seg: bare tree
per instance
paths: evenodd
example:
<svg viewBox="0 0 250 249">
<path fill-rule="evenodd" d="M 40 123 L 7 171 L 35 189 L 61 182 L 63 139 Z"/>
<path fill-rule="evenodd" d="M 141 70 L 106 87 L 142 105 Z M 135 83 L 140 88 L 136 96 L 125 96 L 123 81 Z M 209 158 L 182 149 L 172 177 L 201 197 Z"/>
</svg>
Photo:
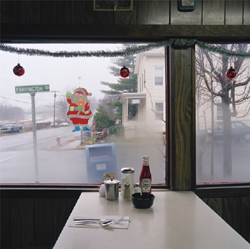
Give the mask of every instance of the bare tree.
<svg viewBox="0 0 250 249">
<path fill-rule="evenodd" d="M 109 116 L 111 120 L 114 120 L 115 115 L 117 111 L 117 107 L 111 104 L 113 103 L 119 99 L 119 95 L 118 94 L 116 95 L 105 94 L 104 98 L 98 102 L 100 102 L 100 105 L 103 105 L 105 109 L 108 113 Z"/>
<path fill-rule="evenodd" d="M 199 106 L 210 100 L 211 102 L 211 109 L 213 109 L 213 105 L 220 105 L 222 110 L 223 132 L 223 165 L 224 175 L 230 176 L 232 171 L 231 130 L 231 116 L 237 117 L 248 115 L 250 106 L 249 101 L 250 95 L 250 86 L 249 59 L 245 59 L 244 57 L 231 57 L 224 54 L 223 55 L 205 50 L 197 49 L 196 64 L 197 86 L 199 89 L 198 93 L 199 97 Z M 248 52 L 250 48 L 248 44 L 231 44 L 227 45 L 223 44 L 224 45 L 217 45 L 229 50 L 237 52 Z M 225 75 L 230 67 L 235 69 L 237 73 L 236 78 L 230 79 Z M 206 91 L 203 90 L 205 85 Z M 213 113 L 212 118 L 213 120 Z"/>
</svg>

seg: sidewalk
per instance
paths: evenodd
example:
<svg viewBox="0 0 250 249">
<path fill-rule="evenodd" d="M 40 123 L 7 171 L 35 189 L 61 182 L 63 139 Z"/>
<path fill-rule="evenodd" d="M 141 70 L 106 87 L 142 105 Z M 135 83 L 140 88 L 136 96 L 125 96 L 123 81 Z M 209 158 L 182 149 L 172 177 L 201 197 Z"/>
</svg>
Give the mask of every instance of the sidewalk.
<svg viewBox="0 0 250 249">
<path fill-rule="evenodd" d="M 149 145 L 163 144 L 162 140 L 158 138 L 157 140 L 153 139 L 147 140 L 149 139 L 144 140 L 144 139 L 133 138 L 133 139 L 118 139 L 103 140 L 96 143 L 97 144 L 110 143 L 114 142 L 116 146 L 116 147 L 121 146 L 141 146 L 146 144 Z M 79 139 L 75 139 L 69 140 L 60 144 L 51 147 L 51 149 L 60 150 L 66 150 L 81 149 L 85 149 L 85 145 L 81 145 L 80 137 Z"/>
<path fill-rule="evenodd" d="M 80 143 L 81 143 L 80 139 L 77 139 L 73 140 L 69 140 L 65 142 L 61 143 L 51 147 L 50 150 L 66 150 L 81 149 L 85 149 L 82 147 L 80 147 Z"/>
</svg>

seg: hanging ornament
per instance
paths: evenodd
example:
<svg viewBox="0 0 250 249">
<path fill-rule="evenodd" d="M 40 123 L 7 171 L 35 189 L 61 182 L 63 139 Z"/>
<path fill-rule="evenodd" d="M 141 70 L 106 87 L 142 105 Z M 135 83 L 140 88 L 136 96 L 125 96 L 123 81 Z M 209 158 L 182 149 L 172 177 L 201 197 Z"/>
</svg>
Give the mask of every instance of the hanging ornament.
<svg viewBox="0 0 250 249">
<path fill-rule="evenodd" d="M 120 70 L 120 76 L 124 78 L 128 77 L 130 73 L 129 69 L 127 67 L 123 66 Z"/>
<path fill-rule="evenodd" d="M 235 78 L 237 73 L 235 69 L 233 67 L 229 67 L 231 68 L 227 70 L 226 75 L 227 78 L 231 79 Z"/>
<path fill-rule="evenodd" d="M 16 65 L 13 69 L 14 74 L 17 76 L 22 76 L 25 72 L 24 68 L 18 63 L 17 66 Z"/>
</svg>

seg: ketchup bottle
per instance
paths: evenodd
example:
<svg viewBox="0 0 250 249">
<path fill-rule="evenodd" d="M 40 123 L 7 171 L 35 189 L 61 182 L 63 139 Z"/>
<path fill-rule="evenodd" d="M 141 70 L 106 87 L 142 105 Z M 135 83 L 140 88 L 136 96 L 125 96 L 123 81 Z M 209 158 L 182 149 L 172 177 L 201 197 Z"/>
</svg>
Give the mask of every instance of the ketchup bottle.
<svg viewBox="0 0 250 249">
<path fill-rule="evenodd" d="M 145 155 L 144 157 L 143 155 L 143 164 L 140 176 L 140 180 L 141 192 L 144 193 L 151 193 L 151 181 L 152 181 L 150 169 L 149 164 L 149 156 Z"/>
</svg>

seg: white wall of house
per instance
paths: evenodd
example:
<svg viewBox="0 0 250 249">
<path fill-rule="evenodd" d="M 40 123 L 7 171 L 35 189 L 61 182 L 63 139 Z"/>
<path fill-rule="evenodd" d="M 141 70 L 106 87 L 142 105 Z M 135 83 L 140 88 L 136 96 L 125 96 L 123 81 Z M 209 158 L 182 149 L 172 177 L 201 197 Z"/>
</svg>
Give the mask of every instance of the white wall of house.
<svg viewBox="0 0 250 249">
<path fill-rule="evenodd" d="M 164 48 L 162 47 L 138 54 L 136 57 L 136 61 L 135 72 L 138 76 L 138 87 L 137 85 L 138 93 L 127 93 L 122 95 L 123 111 L 123 119 L 122 123 L 124 128 L 124 133 L 126 138 L 134 137 L 151 136 L 155 136 L 156 133 L 160 135 L 163 132 L 165 132 L 165 59 Z M 135 120 L 128 120 L 128 112 L 127 108 L 128 102 L 132 98 L 137 98 L 135 97 L 141 98 L 141 102 L 138 106 L 138 115 Z"/>
</svg>

